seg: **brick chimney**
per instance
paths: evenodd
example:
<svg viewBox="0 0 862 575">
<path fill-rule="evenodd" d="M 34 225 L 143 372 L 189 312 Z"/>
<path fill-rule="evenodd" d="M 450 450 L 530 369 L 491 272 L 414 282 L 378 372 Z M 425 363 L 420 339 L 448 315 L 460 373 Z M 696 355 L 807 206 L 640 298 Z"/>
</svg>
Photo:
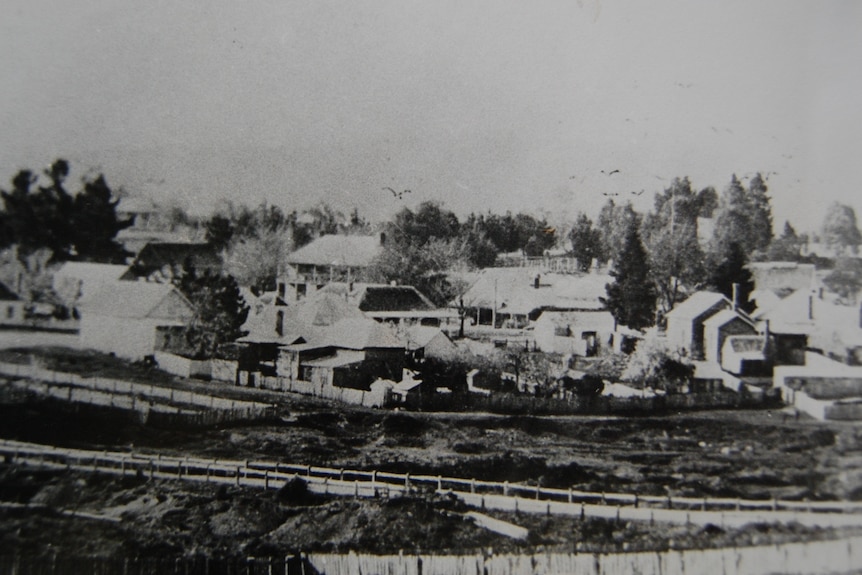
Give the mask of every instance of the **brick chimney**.
<svg viewBox="0 0 862 575">
<path fill-rule="evenodd" d="M 740 283 L 732 283 L 732 309 L 734 312 L 738 311 L 739 305 L 739 301 Z"/>
</svg>

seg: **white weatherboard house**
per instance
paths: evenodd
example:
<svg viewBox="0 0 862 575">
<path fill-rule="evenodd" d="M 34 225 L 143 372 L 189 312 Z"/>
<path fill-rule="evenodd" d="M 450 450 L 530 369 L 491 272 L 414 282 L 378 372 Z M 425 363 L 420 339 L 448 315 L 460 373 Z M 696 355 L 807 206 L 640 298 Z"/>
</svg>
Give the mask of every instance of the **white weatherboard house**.
<svg viewBox="0 0 862 575">
<path fill-rule="evenodd" d="M 609 347 L 616 328 L 616 323 L 611 313 L 604 310 L 585 310 L 562 312 L 546 311 L 541 314 L 534 324 L 534 335 L 537 348 L 544 352 L 573 353 L 583 356 L 597 356 L 602 347 Z"/>
<path fill-rule="evenodd" d="M 126 359 L 137 360 L 153 355 L 170 330 L 186 326 L 194 314 L 194 306 L 175 288 L 169 284 L 121 281 L 104 287 L 95 293 L 87 295 L 81 305 L 80 342 L 82 347 L 115 354 Z"/>
</svg>

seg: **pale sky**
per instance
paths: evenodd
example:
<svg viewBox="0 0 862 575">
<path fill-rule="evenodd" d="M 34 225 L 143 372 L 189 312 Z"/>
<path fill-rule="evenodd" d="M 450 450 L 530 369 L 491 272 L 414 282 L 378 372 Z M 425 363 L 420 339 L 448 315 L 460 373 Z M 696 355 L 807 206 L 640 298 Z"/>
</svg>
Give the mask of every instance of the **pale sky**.
<svg viewBox="0 0 862 575">
<path fill-rule="evenodd" d="M 162 199 L 179 198 L 194 212 L 205 213 L 224 199 L 301 209 L 323 200 L 345 211 L 356 206 L 366 218 L 380 219 L 423 200 L 438 200 L 457 212 L 523 210 L 561 220 L 582 210 L 594 216 L 608 192 L 632 198 L 641 210 L 674 176 L 689 176 L 696 188 L 725 186 L 733 173 L 768 172 L 777 234 L 788 217 L 798 230 L 817 228 L 830 201 L 850 203 L 862 218 L 862 64 L 862 2 L 833 0 L 597 2 L 593 0 L 540 1 L 284 0 L 4 0 L 0 31 L 0 178 L 5 189 L 18 168 L 41 168 L 58 156 L 70 159 L 78 177 L 89 169 L 103 171 L 111 185 Z M 413 192 L 397 201 L 383 187 Z"/>
</svg>

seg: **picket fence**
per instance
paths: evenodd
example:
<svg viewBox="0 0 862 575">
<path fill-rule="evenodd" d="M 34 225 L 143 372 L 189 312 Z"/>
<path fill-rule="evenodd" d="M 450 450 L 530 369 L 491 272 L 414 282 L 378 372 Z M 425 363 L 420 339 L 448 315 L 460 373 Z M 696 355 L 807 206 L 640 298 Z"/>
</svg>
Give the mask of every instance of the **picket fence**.
<svg viewBox="0 0 862 575">
<path fill-rule="evenodd" d="M 135 474 L 147 477 L 222 483 L 276 490 L 299 475 L 307 482 L 310 491 L 326 495 L 362 497 L 396 497 L 422 490 L 451 495 L 476 508 L 564 516 L 600 517 L 625 521 L 663 522 L 738 527 L 752 522 L 785 523 L 794 522 L 809 526 L 836 527 L 862 525 L 862 508 L 854 502 L 809 502 L 638 496 L 630 494 L 584 492 L 469 479 L 328 468 L 273 462 L 177 457 L 136 453 L 68 449 L 0 439 L 0 452 L 8 462 L 62 469 L 71 469 L 118 474 Z"/>
<path fill-rule="evenodd" d="M 354 553 L 339 554 L 321 553 L 297 554 L 280 557 L 215 558 L 193 557 L 104 558 L 94 557 L 40 557 L 0 556 L 0 572 L 18 575 L 31 574 L 61 575 L 84 573 L 95 575 L 122 573 L 126 575 L 357 575 L 629 575 L 633 574 L 678 575 L 764 575 L 772 573 L 813 575 L 854 572 L 862 565 L 862 537 L 837 540 L 699 550 L 673 550 L 652 552 L 495 554 L 491 552 L 468 555 L 403 554 L 382 556 Z"/>
<path fill-rule="evenodd" d="M 642 574 L 671 575 L 715 574 L 728 575 L 764 575 L 772 573 L 792 574 L 796 573 L 815 574 L 840 573 L 858 569 L 862 563 L 862 536 L 848 539 L 733 548 L 624 553 L 552 553 L 449 556 L 439 555 L 408 555 L 378 556 L 362 554 L 308 554 L 308 562 L 319 575 L 363 574 L 438 575 L 472 574 L 503 575 L 574 574 L 581 575 L 619 575 Z"/>
<path fill-rule="evenodd" d="M 275 413 L 274 407 L 266 403 L 223 398 L 210 395 L 151 384 L 94 377 L 90 378 L 70 373 L 48 370 L 37 366 L 5 363 L 0 362 L 0 374 L 15 378 L 27 378 L 11 380 L 10 385 L 45 396 L 73 403 L 79 403 L 125 410 L 138 413 L 142 422 L 156 426 L 185 425 L 199 426 L 272 417 Z"/>
</svg>

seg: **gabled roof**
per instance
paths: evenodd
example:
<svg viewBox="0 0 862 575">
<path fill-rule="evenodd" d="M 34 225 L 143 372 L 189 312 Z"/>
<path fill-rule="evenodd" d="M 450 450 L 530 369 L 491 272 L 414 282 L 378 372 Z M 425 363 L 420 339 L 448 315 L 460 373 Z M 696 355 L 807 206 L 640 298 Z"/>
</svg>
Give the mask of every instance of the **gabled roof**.
<svg viewBox="0 0 862 575">
<path fill-rule="evenodd" d="M 191 318 L 194 313 L 194 306 L 171 284 L 118 281 L 104 286 L 90 294 L 86 294 L 79 306 L 85 314 L 122 318 L 141 319 L 147 318 L 183 322 Z"/>
<path fill-rule="evenodd" d="M 288 255 L 286 259 L 287 263 L 294 265 L 306 265 L 356 267 L 368 267 L 381 252 L 383 248 L 379 238 L 375 236 L 359 236 L 325 235 Z"/>
<path fill-rule="evenodd" d="M 722 326 L 736 319 L 738 319 L 744 322 L 754 328 L 755 326 L 753 321 L 740 312 L 728 309 L 719 311 L 704 321 L 704 327 L 713 329 Z"/>
<path fill-rule="evenodd" d="M 438 328 L 430 326 L 414 325 L 407 328 L 404 333 L 406 347 L 411 350 L 424 348 L 434 339 L 439 336 L 449 340 L 453 347 L 455 345 L 445 333 Z"/>
<path fill-rule="evenodd" d="M 118 281 L 129 268 L 127 265 L 118 265 L 84 262 L 65 262 L 61 267 L 54 272 L 54 279 L 71 278 L 90 285 Z"/>
<path fill-rule="evenodd" d="M 428 311 L 436 309 L 433 303 L 413 286 L 380 284 L 331 282 L 309 297 L 313 298 L 327 294 L 337 296 L 364 312 L 415 311 Z"/>
<path fill-rule="evenodd" d="M 612 281 L 612 277 L 602 274 L 591 273 L 585 274 L 571 274 L 541 273 L 529 268 L 487 268 L 478 274 L 474 282 L 463 296 L 464 306 L 472 308 L 492 308 L 496 305 L 498 312 L 514 314 L 528 314 L 538 309 L 577 310 L 599 310 L 605 307 L 599 299 L 606 296 L 605 286 Z M 459 301 L 451 302 L 451 307 L 458 307 Z M 537 275 L 539 287 L 536 287 Z"/>
<path fill-rule="evenodd" d="M 323 335 L 323 341 L 335 347 L 346 349 L 361 350 L 377 348 L 394 349 L 398 348 L 405 349 L 405 344 L 395 334 L 391 328 L 368 318 L 350 318 L 342 320 L 329 327 Z"/>
<path fill-rule="evenodd" d="M 19 301 L 20 297 L 10 289 L 4 283 L 0 282 L 0 301 Z"/>
<path fill-rule="evenodd" d="M 693 294 L 683 302 L 675 306 L 671 311 L 667 313 L 666 318 L 670 319 L 693 320 L 714 307 L 723 303 L 729 307 L 733 304 L 723 295 L 719 293 L 707 291 L 698 291 Z"/>
<path fill-rule="evenodd" d="M 250 313 L 242 329 L 249 334 L 239 341 L 262 343 L 275 343 L 285 345 L 293 343 L 299 338 L 314 343 L 322 341 L 328 327 L 342 320 L 352 318 L 366 319 L 362 313 L 342 299 L 331 294 L 316 295 L 290 306 L 280 306 L 264 305 Z M 282 334 L 277 334 L 278 315 L 282 313 Z"/>
</svg>

